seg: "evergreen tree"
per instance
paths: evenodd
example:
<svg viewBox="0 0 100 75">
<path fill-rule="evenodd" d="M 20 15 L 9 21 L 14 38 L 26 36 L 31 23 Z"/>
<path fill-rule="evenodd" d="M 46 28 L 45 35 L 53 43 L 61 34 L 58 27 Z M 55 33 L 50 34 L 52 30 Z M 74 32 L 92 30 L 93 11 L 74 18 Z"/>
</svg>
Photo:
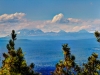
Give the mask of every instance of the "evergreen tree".
<svg viewBox="0 0 100 75">
<path fill-rule="evenodd" d="M 6 45 L 8 46 L 6 46 L 8 50 L 8 53 L 3 53 L 4 60 L 2 62 L 2 67 L 0 69 L 0 75 L 40 75 L 35 73 L 34 73 L 33 69 L 34 67 L 34 63 L 32 63 L 28 66 L 25 59 L 24 60 L 24 55 L 21 48 L 17 48 L 19 49 L 15 50 L 15 42 L 17 33 L 16 35 L 14 30 L 12 30 L 11 36 L 11 40 L 9 40 L 9 44 Z"/>
<path fill-rule="evenodd" d="M 68 44 L 64 44 L 62 47 L 64 56 L 64 61 L 60 60 L 59 63 L 56 64 L 56 69 L 53 73 L 52 71 L 52 75 L 75 75 L 77 73 L 78 75 L 81 71 L 80 67 L 77 65 L 76 66 L 75 60 L 75 56 L 71 54 L 70 49 L 68 46 Z"/>
<path fill-rule="evenodd" d="M 98 54 L 94 53 L 88 58 L 88 62 L 85 64 L 83 64 L 84 68 L 82 72 L 83 75 L 100 75 L 99 70 L 100 72 L 100 60 L 96 59 L 98 58 Z"/>
<path fill-rule="evenodd" d="M 69 49 L 68 44 L 64 44 L 62 50 L 63 48 L 64 60 L 65 61 L 60 61 L 60 62 L 56 64 L 56 68 L 54 72 L 50 73 L 53 75 L 100 75 L 100 60 L 98 60 L 98 54 L 94 53 L 88 58 L 88 62 L 87 63 L 83 63 L 83 65 L 84 66 L 80 67 L 79 66 L 75 64 L 75 56 L 71 55 L 70 48 Z M 98 42 L 100 42 L 100 33 L 98 31 L 94 31 L 96 32 L 94 33 L 96 37 Z"/>
<path fill-rule="evenodd" d="M 94 33 L 96 37 L 98 42 L 100 42 L 100 33 L 98 31 L 94 31 L 96 32 Z"/>
</svg>

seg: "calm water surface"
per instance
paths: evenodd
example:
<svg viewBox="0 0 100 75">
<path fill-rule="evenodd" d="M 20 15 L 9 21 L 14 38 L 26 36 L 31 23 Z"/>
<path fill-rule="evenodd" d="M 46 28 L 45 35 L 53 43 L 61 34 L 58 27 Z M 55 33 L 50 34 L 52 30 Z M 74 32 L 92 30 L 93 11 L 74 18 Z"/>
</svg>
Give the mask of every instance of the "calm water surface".
<svg viewBox="0 0 100 75">
<path fill-rule="evenodd" d="M 15 45 L 16 43 L 16 49 L 18 49 L 18 47 L 21 47 L 25 55 L 25 59 L 26 59 L 28 64 L 31 64 L 29 63 L 34 62 L 35 64 L 35 71 L 42 72 L 43 74 L 44 75 L 50 75 L 49 72 L 54 70 L 55 69 L 55 65 L 59 60 L 63 60 L 64 58 L 63 59 L 62 45 L 68 43 L 70 48 L 71 48 L 71 54 L 75 55 L 76 59 L 76 63 L 80 65 L 80 67 L 82 63 L 87 61 L 87 58 L 94 52 L 98 53 L 99 55 L 100 56 L 100 43 L 98 43 L 95 39 L 91 39 L 89 40 L 85 39 L 83 40 L 16 40 Z M 9 42 L 6 40 L 0 40 L 0 56 L 2 61 L 3 59 L 2 54 L 3 52 L 7 52 L 6 45 Z M 1 65 L 1 60 L 0 62 L 0 67 Z M 99 60 L 100 58 L 99 56 Z"/>
</svg>

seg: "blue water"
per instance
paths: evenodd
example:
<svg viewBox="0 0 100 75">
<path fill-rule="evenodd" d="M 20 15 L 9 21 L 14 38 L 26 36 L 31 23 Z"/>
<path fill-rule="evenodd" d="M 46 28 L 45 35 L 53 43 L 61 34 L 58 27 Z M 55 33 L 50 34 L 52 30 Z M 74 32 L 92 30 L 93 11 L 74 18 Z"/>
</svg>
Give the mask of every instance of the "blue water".
<svg viewBox="0 0 100 75">
<path fill-rule="evenodd" d="M 18 47 L 21 47 L 25 55 L 25 59 L 26 59 L 28 64 L 31 64 L 29 63 L 33 62 L 35 63 L 35 67 L 34 70 L 38 72 L 40 72 L 44 75 L 50 75 L 50 71 L 54 71 L 55 67 L 55 65 L 58 61 L 59 63 L 59 60 L 63 60 L 64 59 L 62 49 L 62 45 L 66 43 L 68 43 L 68 44 L 71 49 L 71 54 L 75 55 L 76 59 L 76 63 L 80 65 L 81 66 L 83 62 L 87 62 L 87 58 L 94 52 L 98 53 L 99 55 L 100 56 L 100 43 L 97 42 L 96 39 L 85 39 L 83 40 L 16 40 L 15 45 L 16 43 L 16 49 L 18 49 Z M 8 42 L 8 40 L 0 40 L 0 56 L 2 61 L 3 59 L 2 54 L 3 52 L 7 52 L 6 45 Z M 1 60 L 0 62 L 0 67 L 1 65 Z M 100 57 L 99 58 L 97 59 L 100 59 Z"/>
</svg>

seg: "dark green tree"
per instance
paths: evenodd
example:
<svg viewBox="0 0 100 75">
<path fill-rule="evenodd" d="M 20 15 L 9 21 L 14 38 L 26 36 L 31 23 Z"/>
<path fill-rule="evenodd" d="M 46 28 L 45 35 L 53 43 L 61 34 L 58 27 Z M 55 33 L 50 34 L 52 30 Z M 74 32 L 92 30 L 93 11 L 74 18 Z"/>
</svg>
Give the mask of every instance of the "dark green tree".
<svg viewBox="0 0 100 75">
<path fill-rule="evenodd" d="M 75 60 L 75 56 L 71 55 L 70 48 L 69 49 L 68 44 L 64 44 L 62 47 L 64 56 L 64 60 L 62 61 L 58 61 L 60 62 L 56 64 L 56 68 L 54 72 L 50 73 L 53 75 L 100 75 L 100 60 L 98 58 L 98 54 L 94 53 L 89 57 L 87 63 L 83 63 L 83 66 L 81 67 L 80 68 L 77 64 L 76 66 Z M 98 31 L 94 31 L 96 32 L 94 33 L 96 37 L 98 42 L 100 42 L 100 33 Z M 74 68 L 74 73 L 73 71 Z"/>
<path fill-rule="evenodd" d="M 100 32 L 96 31 L 94 32 L 96 33 L 94 33 L 96 37 L 98 42 L 100 42 Z"/>
<path fill-rule="evenodd" d="M 98 54 L 94 53 L 88 58 L 88 62 L 85 64 L 83 64 L 84 68 L 82 72 L 83 75 L 99 75 L 100 67 L 100 60 L 98 60 Z"/>
<path fill-rule="evenodd" d="M 78 75 L 81 71 L 81 70 L 79 66 L 77 64 L 76 66 L 75 60 L 75 56 L 71 54 L 70 49 L 68 46 L 68 44 L 64 44 L 63 46 L 62 44 L 62 48 L 64 56 L 64 60 L 63 61 L 61 60 L 56 64 L 56 68 L 54 72 L 52 72 L 52 75 L 75 75 L 75 71 Z"/>
<path fill-rule="evenodd" d="M 11 36 L 11 40 L 9 40 L 9 44 L 6 45 L 8 46 L 6 46 L 8 50 L 8 53 L 3 53 L 4 60 L 2 62 L 2 67 L 0 69 L 0 75 L 38 75 L 40 74 L 36 74 L 33 70 L 34 66 L 34 63 L 32 63 L 28 66 L 24 57 L 24 55 L 21 48 L 19 47 L 16 51 L 15 48 L 15 42 L 17 33 L 16 35 L 14 30 L 12 30 Z"/>
</svg>

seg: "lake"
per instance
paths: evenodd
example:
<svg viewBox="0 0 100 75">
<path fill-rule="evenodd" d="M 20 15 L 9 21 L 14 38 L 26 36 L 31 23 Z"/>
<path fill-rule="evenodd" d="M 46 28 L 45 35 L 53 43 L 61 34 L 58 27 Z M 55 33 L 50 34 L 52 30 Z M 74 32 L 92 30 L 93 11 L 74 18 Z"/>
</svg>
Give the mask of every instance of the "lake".
<svg viewBox="0 0 100 75">
<path fill-rule="evenodd" d="M 35 67 L 34 69 L 35 71 L 43 73 L 43 75 L 50 75 L 50 71 L 54 71 L 55 69 L 55 65 L 58 61 L 59 63 L 59 60 L 63 60 L 64 58 L 62 49 L 62 45 L 67 43 L 71 49 L 71 54 L 74 55 L 75 55 L 76 59 L 76 63 L 80 65 L 81 67 L 83 62 L 87 62 L 87 58 L 94 52 L 99 54 L 99 60 L 100 58 L 100 43 L 97 42 L 96 39 L 89 39 L 73 40 L 28 40 L 22 39 L 24 40 L 16 40 L 15 42 L 15 46 L 17 50 L 20 46 L 21 47 L 25 55 L 25 59 L 26 59 L 28 64 L 32 63 L 31 62 L 35 63 Z M 0 40 L 0 56 L 2 61 L 3 59 L 2 54 L 3 52 L 7 52 L 6 45 L 8 42 L 8 40 Z M 0 65 L 1 67 L 2 63 L 0 60 Z"/>
</svg>

